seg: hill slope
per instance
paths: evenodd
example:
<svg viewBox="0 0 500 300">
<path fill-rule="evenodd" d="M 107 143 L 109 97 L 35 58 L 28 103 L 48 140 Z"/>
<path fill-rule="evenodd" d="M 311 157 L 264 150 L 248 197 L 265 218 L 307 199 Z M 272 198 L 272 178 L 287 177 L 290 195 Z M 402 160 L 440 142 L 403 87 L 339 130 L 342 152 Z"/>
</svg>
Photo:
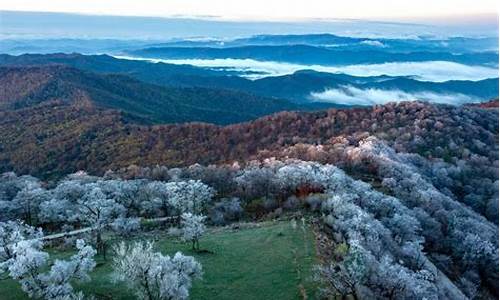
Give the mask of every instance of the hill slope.
<svg viewBox="0 0 500 300">
<path fill-rule="evenodd" d="M 334 146 L 338 143 L 354 143 L 366 134 L 374 135 L 387 141 L 399 151 L 413 152 L 432 157 L 468 156 L 475 154 L 492 158 L 496 157 L 495 146 L 498 140 L 498 109 L 483 109 L 479 107 L 438 105 L 415 102 L 392 104 L 363 109 L 338 110 L 310 113 L 286 112 L 261 118 L 251 122 L 223 127 L 207 124 L 192 124 L 145 126 L 131 124 L 131 118 L 144 116 L 131 111 L 143 104 L 125 102 L 128 91 L 105 94 L 98 88 L 102 77 L 90 77 L 98 81 L 93 85 L 96 90 L 74 89 L 65 89 L 66 84 L 73 88 L 75 83 L 48 76 L 39 68 L 41 73 L 35 81 L 35 72 L 30 72 L 31 77 L 22 77 L 19 70 L 2 70 L 0 81 L 4 93 L 0 98 L 0 172 L 9 170 L 41 176 L 53 176 L 83 169 L 97 173 L 134 164 L 149 166 L 160 164 L 174 166 L 189 165 L 195 163 L 209 164 L 281 155 L 285 149 L 302 144 Z M 129 115 L 103 108 L 118 104 L 130 106 Z M 162 95 L 163 89 L 157 91 L 155 86 L 147 96 L 155 101 L 150 95 Z M 68 76 L 77 71 L 64 68 L 56 68 Z M 54 89 L 61 91 L 55 99 L 48 96 L 41 102 L 42 96 L 54 94 Z M 19 98 L 6 97 L 6 92 L 20 94 Z M 206 115 L 221 119 L 220 110 L 214 113 Z M 16 81 L 7 78 L 7 74 L 18 76 Z M 176 110 L 188 111 L 189 105 Z M 4 82 L 22 82 L 24 86 Z M 333 154 L 325 160 L 337 160 Z M 27 96 L 18 91 L 30 91 Z M 344 142 L 346 135 L 354 137 Z"/>
<path fill-rule="evenodd" d="M 49 101 L 58 101 L 69 105 L 80 104 L 83 97 L 87 100 L 86 105 L 92 105 L 98 108 L 118 109 L 130 120 L 147 124 L 189 122 L 196 121 L 223 124 L 235 123 L 252 119 L 275 112 L 285 110 L 295 110 L 307 108 L 279 99 L 270 99 L 234 91 L 204 88 L 168 88 L 144 83 L 126 76 L 118 75 L 100 75 L 62 66 L 48 66 L 38 67 L 16 67 L 0 69 L 0 85 L 3 91 L 0 95 L 0 109 L 7 110 L 27 108 Z"/>
</svg>

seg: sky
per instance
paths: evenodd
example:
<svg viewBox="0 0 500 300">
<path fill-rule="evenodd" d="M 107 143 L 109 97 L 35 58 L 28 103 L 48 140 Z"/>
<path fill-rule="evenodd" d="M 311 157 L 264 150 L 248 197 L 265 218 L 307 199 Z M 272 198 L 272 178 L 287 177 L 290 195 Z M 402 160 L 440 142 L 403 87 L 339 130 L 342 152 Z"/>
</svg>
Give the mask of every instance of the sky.
<svg viewBox="0 0 500 300">
<path fill-rule="evenodd" d="M 470 37 L 498 37 L 498 13 L 496 0 L 331 0 L 140 0 L 26 0 L 6 1 L 0 0 L 0 40 L 10 39 L 57 38 L 164 40 L 176 38 L 210 37 L 217 38 L 234 38 L 260 34 L 284 34 L 329 33 L 346 36 L 404 38 L 465 36 Z"/>
<path fill-rule="evenodd" d="M 396 21 L 421 20 L 433 20 L 438 22 L 444 19 L 467 20 L 481 22 L 485 15 L 493 15 L 497 13 L 497 0 L 351 0 L 347 1 L 329 0 L 207 0 L 144 0 L 138 1 L 122 0 L 17 0 L 15 1 L 0 1 L 0 10 L 55 12 L 64 12 L 90 14 L 132 16 L 174 17 L 178 16 L 187 17 L 216 18 L 224 20 L 249 21 L 288 21 L 322 19 L 339 19 L 389 20 Z"/>
</svg>

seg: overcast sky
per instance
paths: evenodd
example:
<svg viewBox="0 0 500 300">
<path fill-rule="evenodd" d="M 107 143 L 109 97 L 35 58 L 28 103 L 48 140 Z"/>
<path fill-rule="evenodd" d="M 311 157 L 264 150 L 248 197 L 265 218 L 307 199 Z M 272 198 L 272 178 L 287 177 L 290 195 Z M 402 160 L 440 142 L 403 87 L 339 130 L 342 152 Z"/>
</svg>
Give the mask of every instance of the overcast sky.
<svg viewBox="0 0 500 300">
<path fill-rule="evenodd" d="M 331 0 L 143 0 L 139 1 L 122 0 L 16 0 L 14 1 L 0 1 L 0 10 L 62 12 L 94 14 L 140 16 L 156 16 L 165 17 L 180 16 L 215 17 L 230 20 L 288 21 L 309 19 L 352 18 L 402 21 L 416 19 L 426 19 L 441 20 L 445 18 L 462 19 L 465 15 L 469 19 L 484 20 L 484 14 L 492 15 L 497 13 L 497 0 L 353 0 L 343 1 Z"/>
</svg>

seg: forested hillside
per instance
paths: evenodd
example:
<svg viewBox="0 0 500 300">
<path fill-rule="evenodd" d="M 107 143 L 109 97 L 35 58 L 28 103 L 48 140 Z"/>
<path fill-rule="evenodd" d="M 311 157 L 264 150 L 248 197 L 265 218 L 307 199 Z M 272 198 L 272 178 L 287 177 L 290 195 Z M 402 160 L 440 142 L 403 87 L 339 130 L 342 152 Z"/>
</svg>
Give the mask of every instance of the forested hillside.
<svg viewBox="0 0 500 300">
<path fill-rule="evenodd" d="M 49 66 L 17 67 L 0 68 L 0 85 L 2 89 L 0 96 L 0 110 L 5 111 L 20 109 L 32 109 L 37 105 L 48 105 L 53 102 L 79 106 L 86 104 L 99 109 L 115 109 L 121 111 L 126 119 L 144 124 L 194 122 L 198 121 L 219 124 L 230 124 L 249 120 L 278 111 L 310 109 L 313 107 L 296 105 L 285 100 L 265 98 L 240 92 L 219 89 L 199 88 L 169 88 L 148 84 L 123 75 L 101 75 L 64 66 Z"/>
<path fill-rule="evenodd" d="M 370 108 L 339 110 L 309 113 L 301 112 L 285 112 L 261 118 L 251 122 L 223 127 L 209 124 L 193 123 L 189 124 L 145 126 L 133 124 L 117 110 L 104 110 L 95 107 L 85 94 L 75 95 L 82 98 L 70 106 L 62 100 L 43 102 L 35 106 L 24 107 L 18 102 L 3 105 L 21 105 L 19 109 L 5 109 L 1 111 L 1 150 L 2 171 L 12 170 L 44 177 L 55 177 L 83 169 L 95 174 L 102 174 L 109 169 L 117 169 L 131 165 L 148 166 L 162 165 L 175 166 L 185 166 L 195 163 L 204 164 L 242 162 L 256 158 L 277 157 L 292 157 L 344 165 L 349 159 L 344 150 L 357 145 L 364 138 L 372 136 L 384 141 L 397 152 L 414 153 L 426 158 L 417 164 L 435 180 L 442 178 L 434 174 L 450 174 L 458 182 L 444 180 L 439 186 L 467 201 L 474 202 L 474 190 L 489 194 L 493 192 L 477 187 L 496 181 L 498 162 L 498 108 L 484 108 L 480 106 L 451 106 L 415 102 L 395 103 Z M 428 170 L 427 161 L 439 161 L 443 170 Z M 486 206 L 478 204 L 477 210 L 485 212 Z M 368 174 L 375 172 L 368 167 Z M 471 175 L 480 177 L 477 181 Z"/>
</svg>

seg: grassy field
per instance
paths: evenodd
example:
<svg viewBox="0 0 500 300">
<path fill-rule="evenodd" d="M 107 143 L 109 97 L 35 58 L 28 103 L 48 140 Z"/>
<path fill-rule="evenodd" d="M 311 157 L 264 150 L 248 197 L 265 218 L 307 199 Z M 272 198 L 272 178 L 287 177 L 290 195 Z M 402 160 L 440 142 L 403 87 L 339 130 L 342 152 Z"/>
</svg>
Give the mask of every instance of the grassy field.
<svg viewBox="0 0 500 300">
<path fill-rule="evenodd" d="M 303 299 L 305 293 L 309 299 L 313 299 L 316 291 L 316 285 L 310 280 L 311 274 L 311 268 L 315 263 L 315 250 L 312 232 L 309 228 L 302 229 L 300 225 L 294 230 L 289 222 L 278 222 L 274 223 L 263 223 L 258 227 L 236 230 L 213 230 L 200 241 L 201 248 L 212 252 L 198 253 L 192 252 L 189 244 L 182 243 L 175 239 L 164 237 L 157 237 L 156 248 L 164 254 L 172 254 L 179 250 L 188 255 L 193 255 L 203 265 L 204 275 L 202 280 L 196 281 L 191 292 L 191 299 L 235 299 L 239 300 L 252 299 L 271 299 L 275 300 L 284 299 Z M 75 287 L 88 295 L 93 294 L 99 299 L 136 299 L 132 291 L 122 284 L 113 282 L 111 263 L 104 261 L 98 256 L 98 265 L 92 274 L 92 281 Z M 0 281 L 0 300 L 28 299 L 16 282 L 9 280 Z M 71 254 L 54 252 L 54 256 L 66 256 Z"/>
</svg>

